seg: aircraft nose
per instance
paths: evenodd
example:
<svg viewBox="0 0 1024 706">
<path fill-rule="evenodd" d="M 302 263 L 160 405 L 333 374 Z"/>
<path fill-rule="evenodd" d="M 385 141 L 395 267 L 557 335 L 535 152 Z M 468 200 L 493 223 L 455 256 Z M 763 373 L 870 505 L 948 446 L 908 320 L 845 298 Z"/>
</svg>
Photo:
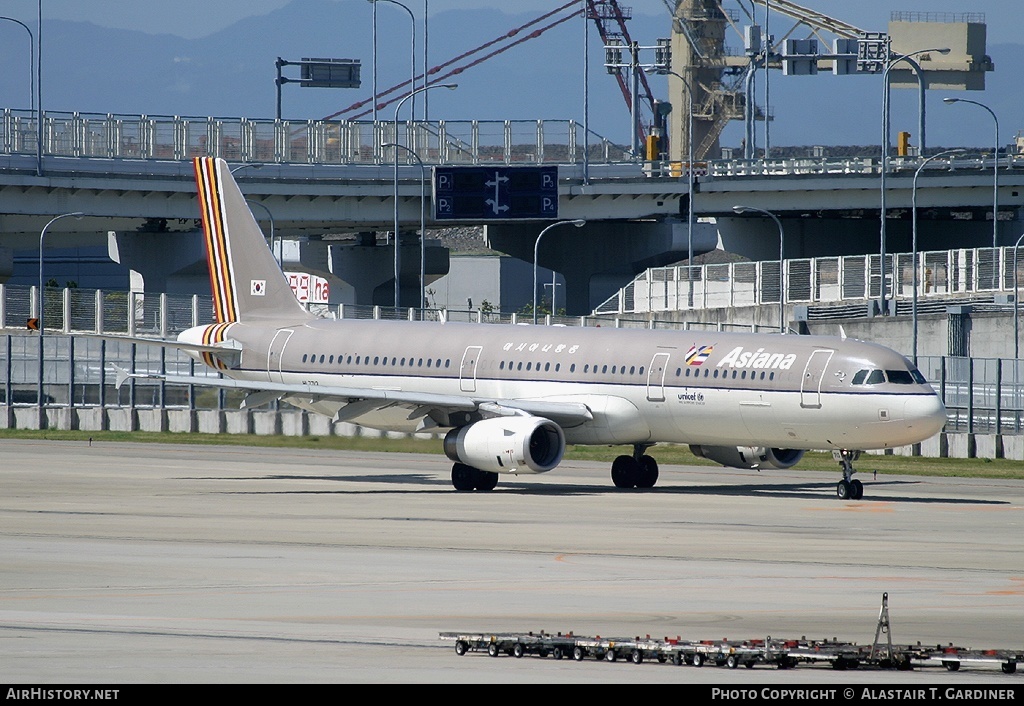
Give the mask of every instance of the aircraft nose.
<svg viewBox="0 0 1024 706">
<path fill-rule="evenodd" d="M 918 397 L 908 401 L 905 410 L 906 419 L 920 430 L 924 437 L 928 438 L 942 431 L 947 422 L 947 416 L 945 407 L 938 395 L 934 395 Z"/>
</svg>

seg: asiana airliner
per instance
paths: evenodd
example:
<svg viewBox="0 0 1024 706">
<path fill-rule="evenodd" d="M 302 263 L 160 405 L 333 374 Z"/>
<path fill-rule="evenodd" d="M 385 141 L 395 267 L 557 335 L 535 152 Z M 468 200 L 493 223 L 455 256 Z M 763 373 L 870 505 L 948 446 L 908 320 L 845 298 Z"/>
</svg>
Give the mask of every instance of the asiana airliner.
<svg viewBox="0 0 1024 706">
<path fill-rule="evenodd" d="M 223 377 L 161 376 L 169 383 L 206 385 L 246 391 L 243 408 L 279 400 L 315 413 L 381 430 L 445 432 L 443 449 L 452 462 L 451 481 L 457 491 L 493 491 L 501 474 L 537 474 L 553 470 L 561 461 L 567 444 L 620 445 L 633 448 L 613 461 L 610 478 L 618 488 L 652 488 L 658 479 L 658 463 L 646 452 L 658 443 L 687 444 L 695 454 L 727 466 L 764 469 L 793 467 L 809 449 L 832 451 L 843 472 L 836 489 L 839 499 L 861 499 L 864 485 L 854 477 L 853 462 L 861 451 L 916 444 L 938 433 L 947 421 L 943 403 L 915 366 L 900 354 L 881 345 L 840 337 L 715 332 L 402 321 L 332 320 L 315 317 L 298 302 L 274 258 L 225 161 L 201 157 L 194 162 L 213 295 L 215 322 L 184 331 L 176 341 L 159 342 L 179 348 L 221 373 Z"/>
</svg>

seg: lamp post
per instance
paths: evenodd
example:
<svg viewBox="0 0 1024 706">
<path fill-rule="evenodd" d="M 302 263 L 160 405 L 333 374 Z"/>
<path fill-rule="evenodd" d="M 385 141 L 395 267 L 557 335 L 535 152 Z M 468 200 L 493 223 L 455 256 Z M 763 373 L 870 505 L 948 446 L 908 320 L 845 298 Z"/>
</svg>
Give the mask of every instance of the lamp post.
<svg viewBox="0 0 1024 706">
<path fill-rule="evenodd" d="M 984 104 L 973 100 L 954 98 L 943 98 L 944 103 L 948 104 L 959 103 L 968 103 L 981 107 L 990 114 L 994 122 L 993 184 L 993 234 L 992 238 L 993 258 L 995 258 L 995 253 L 998 246 L 998 165 L 999 143 L 999 126 L 998 119 L 994 111 Z M 999 268 L 994 266 L 993 283 L 995 284 L 995 273 Z"/>
<path fill-rule="evenodd" d="M 1016 362 L 1019 358 L 1019 332 L 1018 309 L 1018 286 L 1017 263 L 1018 249 L 1021 242 L 1024 237 L 1023 233 L 1017 240 L 1014 246 L 1014 255 L 1013 259 L 1014 267 L 1013 283 L 1014 289 L 1013 315 L 1014 319 L 1014 348 L 1015 370 L 1015 378 L 1016 376 Z"/>
<path fill-rule="evenodd" d="M 398 149 L 395 150 L 393 178 L 394 182 L 394 190 L 393 194 L 394 204 L 394 235 L 395 239 L 394 248 L 394 275 L 395 279 L 394 290 L 394 305 L 397 309 L 400 304 L 400 254 L 398 184 Z M 394 127 L 396 145 L 398 140 L 398 119 L 400 110 L 405 101 L 420 93 L 437 88 L 445 88 L 451 90 L 457 88 L 459 84 L 432 84 L 412 91 L 398 102 L 395 112 Z M 421 213 L 423 198 L 421 195 Z"/>
<path fill-rule="evenodd" d="M 556 222 L 544 228 L 540 233 L 535 241 L 533 269 L 533 324 L 537 324 L 537 302 L 538 280 L 538 253 L 540 241 L 547 232 L 556 227 L 564 225 L 573 225 L 578 228 L 586 224 L 586 220 L 582 219 L 575 219 Z"/>
<path fill-rule="evenodd" d="M 282 257 L 279 257 L 275 248 L 275 230 L 274 219 L 270 209 L 263 204 L 249 199 L 245 199 L 246 203 L 252 206 L 257 206 L 265 211 L 270 221 L 270 245 L 272 253 L 280 268 L 283 269 L 282 262 Z M 258 162 L 250 162 L 234 167 L 229 171 L 232 175 L 246 168 L 261 169 L 265 164 Z"/>
<path fill-rule="evenodd" d="M 415 64 L 416 46 L 416 26 L 414 14 L 409 7 L 397 0 L 367 0 L 374 4 L 375 9 L 378 2 L 385 2 L 398 6 L 407 12 L 410 18 L 411 26 L 411 40 L 410 44 L 411 48 L 410 59 L 411 65 L 410 92 L 409 97 L 416 93 L 416 84 L 415 80 L 416 74 Z M 375 48 L 376 28 L 376 14 L 374 11 L 374 46 Z M 376 78 L 376 51 L 374 47 L 374 78 Z M 411 105 L 413 120 L 415 116 L 415 100 Z M 376 109 L 376 83 L 374 80 L 374 103 Z"/>
<path fill-rule="evenodd" d="M 784 275 L 785 271 L 784 264 L 784 231 L 781 223 L 774 213 L 763 209 L 752 207 L 737 205 L 733 207 L 733 211 L 738 214 L 742 214 L 749 211 L 757 212 L 771 217 L 775 222 L 778 228 L 779 234 L 779 286 L 780 290 L 779 319 L 780 333 L 784 335 L 786 331 L 785 320 L 785 298 Z"/>
<path fill-rule="evenodd" d="M 36 92 L 37 96 L 36 107 L 36 153 L 37 162 L 36 167 L 37 176 L 43 176 L 44 172 L 42 159 L 43 151 L 43 115 L 41 85 L 42 41 L 42 0 L 38 0 L 37 5 L 36 60 Z"/>
<path fill-rule="evenodd" d="M 251 206 L 256 206 L 262 209 L 268 216 L 270 223 L 270 246 L 273 254 L 280 268 L 284 269 L 282 263 L 283 257 L 283 253 L 279 256 L 275 247 L 275 232 L 274 219 L 271 210 L 263 204 L 249 199 L 244 200 Z"/>
<path fill-rule="evenodd" d="M 425 195 L 426 173 L 425 167 L 423 162 L 416 152 L 404 145 L 396 143 L 387 143 L 381 146 L 387 148 L 389 147 L 404 150 L 414 158 L 419 165 L 421 173 L 420 208 L 420 273 L 419 277 L 420 285 L 420 310 L 425 309 Z"/>
<path fill-rule="evenodd" d="M 10 21 L 22 26 L 28 33 L 30 41 L 30 61 L 29 66 L 30 88 L 30 108 L 33 113 L 35 110 L 35 86 L 34 77 L 35 55 L 35 43 L 34 36 L 30 28 L 23 22 L 12 17 L 0 16 L 0 20 Z"/>
<path fill-rule="evenodd" d="M 694 192 L 693 187 L 694 182 L 693 169 L 694 154 L 693 145 L 694 141 L 693 126 L 693 86 L 689 80 L 676 72 L 666 69 L 660 69 L 664 73 L 678 78 L 686 85 L 688 100 L 688 125 L 687 129 L 688 155 L 687 177 L 688 181 L 688 233 L 687 237 L 688 243 L 687 277 L 688 281 L 688 308 L 693 308 L 693 278 L 692 273 L 693 261 Z"/>
<path fill-rule="evenodd" d="M 889 118 L 889 71 L 898 63 L 905 61 L 917 66 L 911 59 L 920 54 L 930 53 L 949 54 L 950 48 L 929 48 L 903 54 L 888 59 L 883 74 L 882 137 L 880 175 L 880 270 L 881 278 L 880 282 L 879 313 L 883 316 L 887 314 L 886 269 L 886 178 L 888 166 L 889 136 L 890 131 Z M 917 72 L 921 95 L 919 106 L 919 123 L 922 127 L 921 144 L 923 149 L 924 100 L 922 71 Z"/>
<path fill-rule="evenodd" d="M 423 0 L 423 49 L 422 58 L 423 72 L 421 84 L 424 88 L 428 86 L 429 80 L 428 38 L 428 21 L 429 7 L 428 0 Z M 428 100 L 428 96 L 424 93 L 422 110 L 423 122 L 429 122 Z"/>
<path fill-rule="evenodd" d="M 73 217 L 80 220 L 84 214 L 80 212 L 71 212 L 54 217 L 45 224 L 40 233 L 39 246 L 39 264 L 38 299 L 39 303 L 38 320 L 39 329 L 38 376 L 38 405 L 41 409 L 44 405 L 43 386 L 44 345 L 43 347 L 44 333 L 44 264 L 43 249 L 46 232 L 53 223 L 64 218 Z"/>
<path fill-rule="evenodd" d="M 917 364 L 918 348 L 918 265 L 917 212 L 917 202 L 916 198 L 918 177 L 926 165 L 933 160 L 945 156 L 965 152 L 966 150 L 958 148 L 943 151 L 924 159 L 915 171 L 912 183 L 912 327 L 913 331 L 912 340 L 912 346 L 913 362 Z"/>
</svg>

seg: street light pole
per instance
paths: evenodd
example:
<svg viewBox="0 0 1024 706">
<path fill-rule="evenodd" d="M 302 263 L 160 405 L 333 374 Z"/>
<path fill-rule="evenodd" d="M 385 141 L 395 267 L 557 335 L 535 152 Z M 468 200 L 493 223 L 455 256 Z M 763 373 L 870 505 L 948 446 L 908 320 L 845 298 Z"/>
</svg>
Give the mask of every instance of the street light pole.
<svg viewBox="0 0 1024 706">
<path fill-rule="evenodd" d="M 425 195 L 426 173 L 424 163 L 417 153 L 408 147 L 397 143 L 387 143 L 381 146 L 385 149 L 389 147 L 404 150 L 409 154 L 418 162 L 421 173 L 420 206 L 420 272 L 419 276 L 420 284 L 420 305 L 421 312 L 425 307 Z"/>
<path fill-rule="evenodd" d="M 966 150 L 958 148 L 943 151 L 924 159 L 916 170 L 912 182 L 912 327 L 913 331 L 912 346 L 913 362 L 917 365 L 918 347 L 918 269 L 917 204 L 916 198 L 918 177 L 926 165 L 933 160 L 948 155 L 965 152 Z"/>
<path fill-rule="evenodd" d="M 407 98 L 412 96 L 417 93 L 415 77 L 416 78 L 415 60 L 416 50 L 416 26 L 414 14 L 409 7 L 397 0 L 368 0 L 375 5 L 379 2 L 386 2 L 398 6 L 407 12 L 410 18 L 411 26 L 411 52 L 410 57 L 411 65 L 410 88 L 410 94 L 405 97 Z M 415 120 L 415 99 L 411 105 L 411 109 L 412 119 Z M 395 139 L 399 139 L 396 134 Z"/>
<path fill-rule="evenodd" d="M 889 115 L 889 71 L 898 63 L 909 60 L 918 55 L 928 53 L 949 54 L 950 48 L 930 48 L 888 58 L 883 74 L 882 131 L 880 178 L 880 278 L 879 314 L 884 316 L 888 313 L 886 285 L 886 180 L 888 165 L 889 137 L 890 132 Z M 923 124 L 924 99 L 922 93 L 919 104 L 919 123 Z M 923 81 L 923 72 L 917 71 L 918 80 Z M 920 145 L 924 145 L 922 133 Z M 924 83 L 920 83 L 921 88 L 922 92 Z"/>
<path fill-rule="evenodd" d="M 533 324 L 537 324 L 537 302 L 538 280 L 538 254 L 540 241 L 547 232 L 556 227 L 571 224 L 578 228 L 586 224 L 586 220 L 582 219 L 575 219 L 556 222 L 544 228 L 535 240 L 533 270 Z"/>
<path fill-rule="evenodd" d="M 669 69 L 661 69 L 662 73 L 674 76 L 682 81 L 686 87 L 688 100 L 688 125 L 687 129 L 688 157 L 687 175 L 688 185 L 688 232 L 687 236 L 688 244 L 687 276 L 688 280 L 688 308 L 693 308 L 693 239 L 694 215 L 694 177 L 693 173 L 694 151 L 693 146 L 694 142 L 693 125 L 693 87 L 691 82 L 683 76 Z"/>
<path fill-rule="evenodd" d="M 428 86 L 429 80 L 428 38 L 428 21 L 429 7 L 428 0 L 423 0 L 423 49 L 422 58 L 423 72 L 421 84 L 424 88 Z M 424 94 L 423 99 L 422 114 L 424 122 L 429 122 L 428 95 Z"/>
<path fill-rule="evenodd" d="M 44 350 L 43 346 L 45 325 L 44 318 L 44 261 L 43 252 L 45 235 L 50 226 L 57 221 L 67 217 L 82 218 L 84 214 L 80 212 L 71 212 L 54 217 L 45 224 L 40 233 L 39 246 L 39 264 L 38 299 L 39 305 L 38 318 L 39 340 L 38 362 L 39 366 L 38 377 L 38 405 L 41 409 L 44 405 L 43 390 Z"/>
<path fill-rule="evenodd" d="M 23 22 L 12 17 L 0 16 L 0 20 L 5 20 L 13 22 L 20 25 L 25 29 L 29 36 L 30 56 L 29 72 L 30 82 L 30 111 L 35 112 L 35 82 L 34 78 L 35 64 L 35 41 L 34 36 L 30 28 Z"/>
<path fill-rule="evenodd" d="M 38 0 L 37 28 L 36 39 L 37 48 L 36 55 L 36 92 L 37 96 L 36 105 L 36 126 L 37 138 L 36 142 L 37 160 L 36 170 L 37 176 L 43 176 L 43 165 L 42 161 L 43 149 L 43 115 L 41 85 L 42 41 L 42 0 Z"/>
<path fill-rule="evenodd" d="M 249 199 L 244 200 L 251 206 L 258 206 L 266 212 L 270 222 L 270 248 L 280 268 L 283 270 L 283 253 L 279 257 L 275 247 L 275 232 L 274 219 L 270 209 L 263 204 Z M 246 168 L 261 169 L 264 165 L 259 162 L 250 162 L 234 167 L 229 171 L 232 175 Z"/>
<path fill-rule="evenodd" d="M 739 215 L 749 211 L 757 212 L 771 217 L 775 222 L 778 228 L 779 234 L 779 285 L 780 291 L 779 318 L 780 334 L 786 334 L 785 315 L 785 283 L 784 276 L 785 272 L 784 261 L 784 231 L 781 222 L 774 213 L 763 209 L 739 205 L 735 205 L 732 210 Z"/>
<path fill-rule="evenodd" d="M 1024 233 L 1017 240 L 1014 246 L 1014 259 L 1013 257 L 1014 269 L 1013 281 L 1014 289 L 1013 313 L 1014 321 L 1014 348 L 1015 370 L 1015 378 L 1016 376 L 1016 362 L 1019 358 L 1019 334 L 1018 305 L 1018 284 L 1017 265 L 1018 249 L 1022 239 L 1024 239 Z"/>
<path fill-rule="evenodd" d="M 944 103 L 948 104 L 959 103 L 969 103 L 980 107 L 987 111 L 993 119 L 994 123 L 993 181 L 993 234 L 992 238 L 993 258 L 995 258 L 998 245 L 998 177 L 999 141 L 999 123 L 995 112 L 985 104 L 972 100 L 956 98 L 943 98 Z M 998 267 L 994 266 L 993 280 L 994 284 Z"/>
<path fill-rule="evenodd" d="M 398 164 L 398 151 L 396 148 L 394 159 L 394 170 L 393 174 L 394 184 L 393 198 L 394 202 L 394 274 L 395 279 L 394 290 L 394 306 L 396 310 L 400 305 L 400 248 L 399 225 Z M 457 88 L 459 84 L 434 84 L 421 87 L 411 92 L 400 100 L 396 106 L 394 122 L 395 144 L 398 144 L 398 119 L 400 110 L 405 101 L 420 93 L 437 88 L 445 88 L 451 90 Z M 421 194 L 421 214 L 423 198 Z"/>
</svg>

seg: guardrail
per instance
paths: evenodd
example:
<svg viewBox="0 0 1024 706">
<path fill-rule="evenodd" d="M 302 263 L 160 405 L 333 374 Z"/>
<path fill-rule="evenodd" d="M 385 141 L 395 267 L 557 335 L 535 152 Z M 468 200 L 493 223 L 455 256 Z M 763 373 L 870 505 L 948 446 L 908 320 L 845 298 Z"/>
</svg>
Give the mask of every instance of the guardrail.
<svg viewBox="0 0 1024 706">
<path fill-rule="evenodd" d="M 2 400 L 17 405 L 37 405 L 40 380 L 46 405 L 148 408 L 227 409 L 238 406 L 242 397 L 136 379 L 118 391 L 110 372 L 114 364 L 131 371 L 217 376 L 178 350 L 77 336 L 96 333 L 169 338 L 192 326 L 212 322 L 212 297 L 51 288 L 45 298 L 44 370 L 39 374 L 39 336 L 25 330 L 26 319 L 37 315 L 38 293 L 35 287 L 0 285 L 0 327 L 13 332 L 0 337 L 0 363 L 3 367 Z M 949 422 L 945 431 L 1024 435 L 1024 360 L 971 358 L 950 356 L 919 356 L 919 368 L 946 402 Z M 392 309 L 387 307 L 344 305 L 318 308 L 319 315 L 331 318 L 437 320 L 519 324 L 517 314 L 461 310 Z M 544 325 L 586 326 L 597 325 L 627 328 L 757 330 L 751 326 L 684 323 L 668 321 L 545 316 Z"/>
<path fill-rule="evenodd" d="M 133 115 L 68 112 L 44 112 L 42 152 L 46 156 L 113 159 L 176 160 L 210 156 L 241 162 L 347 165 L 391 163 L 395 150 L 381 145 L 400 142 L 412 149 L 427 164 L 518 164 L 581 163 L 584 158 L 584 132 L 582 124 L 569 120 L 487 120 L 412 122 L 321 120 L 298 121 L 236 117 L 200 117 Z M 38 115 L 27 110 L 4 109 L 0 126 L 0 153 L 36 155 Z M 586 154 L 591 163 L 636 162 L 627 149 L 591 132 Z M 414 158 L 403 150 L 399 156 L 403 163 L 414 164 Z"/>
<path fill-rule="evenodd" d="M 779 261 L 757 261 L 688 266 L 682 265 L 648 269 L 593 311 L 600 315 L 625 315 L 687 310 L 778 304 L 780 295 Z M 885 282 L 887 300 L 909 305 L 914 295 L 914 269 L 917 268 L 917 293 L 919 306 L 931 298 L 964 295 L 1014 293 L 1014 246 L 921 252 L 915 262 L 910 252 L 886 255 Z M 851 302 L 863 303 L 881 297 L 881 255 L 864 255 L 785 260 L 784 304 L 813 304 Z M 1024 251 L 1017 255 L 1017 278 L 1024 284 Z"/>
</svg>

